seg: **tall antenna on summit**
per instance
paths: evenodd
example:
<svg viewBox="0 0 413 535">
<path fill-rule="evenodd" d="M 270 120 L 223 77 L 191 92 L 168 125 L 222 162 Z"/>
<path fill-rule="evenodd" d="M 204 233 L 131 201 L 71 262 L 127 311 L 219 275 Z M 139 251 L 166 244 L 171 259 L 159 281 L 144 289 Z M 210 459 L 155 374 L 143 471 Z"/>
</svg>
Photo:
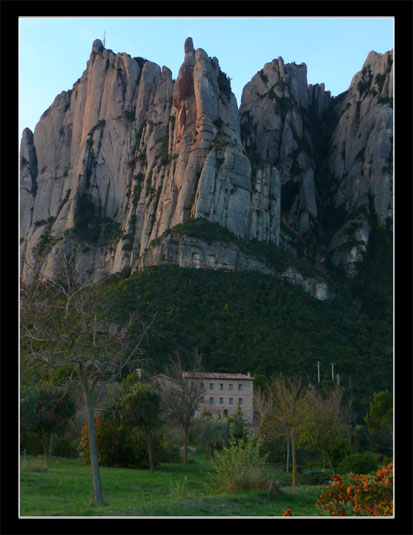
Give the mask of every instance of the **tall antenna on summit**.
<svg viewBox="0 0 413 535">
<path fill-rule="evenodd" d="M 105 47 L 106 38 L 105 37 L 105 32 L 104 30 L 103 43 L 103 47 Z"/>
</svg>

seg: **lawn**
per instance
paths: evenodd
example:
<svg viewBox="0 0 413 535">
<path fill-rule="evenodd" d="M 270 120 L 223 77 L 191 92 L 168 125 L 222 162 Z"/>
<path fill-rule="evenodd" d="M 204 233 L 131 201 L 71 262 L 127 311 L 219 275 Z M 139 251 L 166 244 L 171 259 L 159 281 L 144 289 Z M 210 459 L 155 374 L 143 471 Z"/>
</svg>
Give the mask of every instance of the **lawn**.
<svg viewBox="0 0 413 535">
<path fill-rule="evenodd" d="M 317 516 L 318 512 L 314 504 L 320 494 L 320 487 L 299 484 L 293 489 L 289 484 L 289 475 L 274 467 L 266 467 L 267 474 L 280 483 L 276 491 L 270 492 L 260 490 L 235 492 L 223 494 L 209 494 L 204 486 L 211 468 L 209 460 L 201 450 L 191 455 L 192 462 L 186 465 L 167 463 L 157 466 L 153 475 L 147 470 L 101 467 L 101 473 L 105 499 L 107 503 L 106 507 L 92 505 L 92 488 L 91 469 L 80 459 L 53 458 L 52 466 L 46 471 L 35 471 L 30 468 L 37 458 L 28 457 L 26 467 L 21 463 L 20 516 L 207 516 L 282 516 L 286 508 L 291 508 L 294 516 Z"/>
</svg>

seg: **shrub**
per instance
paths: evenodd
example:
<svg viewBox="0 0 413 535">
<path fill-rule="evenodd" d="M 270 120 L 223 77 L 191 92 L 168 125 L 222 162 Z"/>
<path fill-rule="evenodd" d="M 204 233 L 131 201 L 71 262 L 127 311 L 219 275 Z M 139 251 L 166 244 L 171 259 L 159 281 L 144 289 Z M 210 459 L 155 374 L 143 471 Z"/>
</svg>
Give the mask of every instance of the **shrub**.
<svg viewBox="0 0 413 535">
<path fill-rule="evenodd" d="M 268 77 L 264 72 L 262 69 L 259 72 L 260 78 L 264 81 L 262 82 L 267 83 L 268 81 Z"/>
<path fill-rule="evenodd" d="M 228 421 L 224 419 L 221 419 L 202 417 L 194 421 L 192 428 L 192 434 L 196 443 L 210 449 L 211 455 L 213 458 L 215 449 L 219 449 L 228 442 Z"/>
<path fill-rule="evenodd" d="M 117 467 L 149 468 L 149 464 L 147 446 L 145 439 L 138 433 L 136 429 L 121 425 L 116 425 L 105 418 L 100 419 L 96 414 L 95 420 L 98 457 L 100 466 Z M 159 438 L 155 438 L 153 442 L 153 455 L 155 465 L 166 458 L 166 454 L 163 446 Z M 82 430 L 82 438 L 81 445 L 84 459 L 87 464 L 90 464 L 88 434 L 87 426 L 85 425 Z"/>
<path fill-rule="evenodd" d="M 22 467 L 23 469 L 35 472 L 48 472 L 48 467 L 45 459 L 40 459 L 34 458 L 36 459 L 30 459 L 23 461 Z"/>
<path fill-rule="evenodd" d="M 229 482 L 228 489 L 230 491 L 245 490 L 247 491 L 257 489 L 262 490 L 273 491 L 277 487 L 277 483 L 273 480 L 269 480 L 263 476 L 261 469 L 251 468 L 240 474 L 235 476 L 232 481 Z"/>
<path fill-rule="evenodd" d="M 324 489 L 319 499 L 316 503 L 316 507 L 319 508 L 322 515 L 335 516 L 389 516 L 393 514 L 393 464 L 389 463 L 387 466 L 383 466 L 378 469 L 376 473 L 365 475 L 349 474 L 345 476 L 340 476 L 333 477 L 329 486 Z"/>
<path fill-rule="evenodd" d="M 79 456 L 79 452 L 77 450 L 77 444 L 65 437 L 59 437 L 54 440 L 53 451 L 53 455 L 57 457 L 75 458 Z"/>
<path fill-rule="evenodd" d="M 312 484 L 316 485 L 320 485 L 327 484 L 330 480 L 330 475 L 328 471 L 324 469 L 320 468 L 310 468 L 303 471 L 303 474 L 308 481 Z"/>
<path fill-rule="evenodd" d="M 231 95 L 231 84 L 230 79 L 220 68 L 218 76 L 218 84 L 219 90 L 227 97 L 228 101 Z"/>
<path fill-rule="evenodd" d="M 267 488 L 270 484 L 263 478 L 262 471 L 266 457 L 261 454 L 261 441 L 251 435 L 245 438 L 236 440 L 233 436 L 230 439 L 228 447 L 224 447 L 222 451 L 217 453 L 215 459 L 211 463 L 215 472 L 211 475 L 206 487 L 215 492 L 224 492 L 240 490 L 249 490 L 253 488 Z"/>
<path fill-rule="evenodd" d="M 337 469 L 338 473 L 342 474 L 349 473 L 362 474 L 366 474 L 372 472 L 377 469 L 378 465 L 377 455 L 370 451 L 364 451 L 366 452 L 350 455 L 345 457 L 338 465 Z"/>
<path fill-rule="evenodd" d="M 22 453 L 25 449 L 27 454 L 36 456 L 44 453 L 44 448 L 42 443 L 39 437 L 36 433 L 32 432 L 27 432 L 23 430 L 20 436 L 20 450 Z"/>
<path fill-rule="evenodd" d="M 183 498 L 187 496 L 189 492 L 187 484 L 187 477 L 185 476 L 183 480 L 178 481 L 174 482 L 171 482 L 170 487 L 170 491 L 169 496 L 173 498 Z"/>
</svg>

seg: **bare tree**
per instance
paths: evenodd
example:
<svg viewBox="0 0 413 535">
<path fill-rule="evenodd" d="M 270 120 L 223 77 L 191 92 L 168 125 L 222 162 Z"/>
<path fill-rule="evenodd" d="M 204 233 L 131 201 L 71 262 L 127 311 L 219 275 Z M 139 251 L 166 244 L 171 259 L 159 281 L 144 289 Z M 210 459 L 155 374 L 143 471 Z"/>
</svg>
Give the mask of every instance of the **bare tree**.
<svg viewBox="0 0 413 535">
<path fill-rule="evenodd" d="M 193 422 L 194 415 L 199 405 L 203 392 L 200 382 L 185 376 L 181 356 L 177 354 L 171 359 L 167 374 L 168 379 L 160 386 L 162 394 L 163 404 L 163 410 L 165 418 L 170 423 L 182 428 L 184 433 L 183 450 L 183 464 L 187 464 L 187 450 L 189 429 Z M 195 350 L 194 354 L 193 369 L 200 369 L 201 361 L 201 355 Z"/>
<path fill-rule="evenodd" d="M 259 388 L 254 392 L 253 405 L 254 403 L 254 414 L 259 422 L 263 420 L 268 413 L 272 408 L 272 402 L 271 397 L 267 394 L 269 393 Z"/>
<path fill-rule="evenodd" d="M 138 326 L 137 314 L 130 317 L 127 324 L 117 329 L 109 329 L 110 319 L 106 318 L 102 305 L 97 298 L 96 283 L 90 281 L 84 272 L 77 268 L 74 255 L 60 252 L 55 273 L 49 280 L 43 280 L 39 270 L 29 285 L 21 285 L 20 333 L 21 337 L 20 350 L 20 359 L 21 369 L 37 369 L 44 374 L 44 367 L 54 371 L 59 370 L 59 375 L 68 381 L 76 381 L 80 386 L 86 412 L 89 437 L 92 476 L 95 504 L 105 505 L 98 461 L 94 415 L 94 392 L 98 382 L 108 382 L 121 375 L 123 367 L 130 366 L 141 353 L 143 341 L 154 321 Z"/>
</svg>

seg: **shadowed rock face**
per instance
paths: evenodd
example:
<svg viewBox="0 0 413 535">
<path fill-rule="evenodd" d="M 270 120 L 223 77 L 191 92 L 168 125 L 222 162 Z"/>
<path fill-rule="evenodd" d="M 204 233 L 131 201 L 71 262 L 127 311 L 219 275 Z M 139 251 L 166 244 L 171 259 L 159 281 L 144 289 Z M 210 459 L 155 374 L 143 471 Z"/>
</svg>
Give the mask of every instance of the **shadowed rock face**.
<svg viewBox="0 0 413 535">
<path fill-rule="evenodd" d="M 334 264 L 343 266 L 349 276 L 354 276 L 358 270 L 356 264 L 362 260 L 369 240 L 371 220 L 373 213 L 377 220 L 377 224 L 384 226 L 392 222 L 393 216 L 393 51 L 382 54 L 370 52 L 360 72 L 355 75 L 345 96 L 336 107 L 336 112 L 339 118 L 332 137 L 329 165 L 339 184 L 334 199 L 335 205 L 344 209 L 348 215 L 346 224 L 336 232 L 330 245 L 331 258 Z"/>
<path fill-rule="evenodd" d="M 354 76 L 346 96 L 339 108 L 340 117 L 332 139 L 332 149 L 330 161 L 332 170 L 341 182 L 336 197 L 337 204 L 344 204 L 348 210 L 358 206 L 368 204 L 368 194 L 372 195 L 374 207 L 380 223 L 385 223 L 386 219 L 392 216 L 392 160 L 393 114 L 392 106 L 393 92 L 393 55 L 391 51 L 384 54 L 370 52 L 361 71 Z"/>
<path fill-rule="evenodd" d="M 317 175 L 321 164 L 315 131 L 322 126 L 327 113 L 342 114 L 333 133 L 329 166 L 339 182 L 333 201 L 351 211 L 372 196 L 377 213 L 384 219 L 391 214 L 391 171 L 390 167 L 392 74 L 391 55 L 369 55 L 362 72 L 357 74 L 344 98 L 335 103 L 323 85 L 307 86 L 306 65 L 284 64 L 281 57 L 269 63 L 245 86 L 239 111 L 227 75 L 220 70 L 218 59 L 195 47 L 190 37 L 184 43 L 184 59 L 175 82 L 170 70 L 143 59 L 105 49 L 101 41 L 95 39 L 86 69 L 70 91 L 62 92 L 42 116 L 33 133 L 28 129 L 24 131 L 21 146 L 21 238 L 23 277 L 28 277 L 28 267 L 40 256 L 45 277 L 53 272 L 57 250 L 77 246 L 78 263 L 89 267 L 92 278 L 126 269 L 137 270 L 157 256 L 148 254 L 151 242 L 172 227 L 191 218 L 201 217 L 227 228 L 238 237 L 294 246 L 291 233 L 299 237 L 318 227 L 322 192 L 317 187 Z M 338 231 L 333 239 L 329 253 L 338 264 L 342 237 Z M 363 222 L 360 239 L 368 240 L 369 230 Z M 363 165 L 359 166 L 360 150 L 363 154 Z M 344 146 L 345 161 L 340 160 Z M 281 220 L 286 229 L 280 232 Z"/>
<path fill-rule="evenodd" d="M 319 86 L 307 86 L 307 65 L 285 64 L 280 56 L 264 66 L 244 88 L 240 110 L 243 141 L 256 169 L 261 169 L 268 165 L 274 166 L 282 175 L 282 183 L 288 202 L 284 203 L 283 217 L 286 224 L 300 233 L 308 231 L 317 219 L 318 212 L 314 179 L 315 167 L 314 148 L 309 123 L 313 115 L 320 121 L 331 99 L 329 92 L 325 92 L 323 84 Z M 288 190 L 295 191 L 295 195 L 288 194 Z"/>
</svg>

